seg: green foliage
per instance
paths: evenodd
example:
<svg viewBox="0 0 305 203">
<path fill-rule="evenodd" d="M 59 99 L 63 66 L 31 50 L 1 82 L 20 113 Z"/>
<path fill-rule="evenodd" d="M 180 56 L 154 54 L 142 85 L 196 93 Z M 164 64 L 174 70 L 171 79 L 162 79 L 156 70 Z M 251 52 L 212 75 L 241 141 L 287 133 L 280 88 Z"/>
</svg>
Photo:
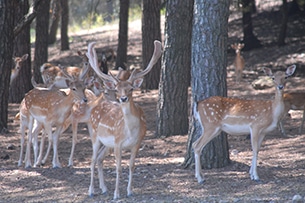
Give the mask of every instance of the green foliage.
<svg viewBox="0 0 305 203">
<path fill-rule="evenodd" d="M 129 12 L 129 21 L 133 21 L 136 20 L 141 19 L 142 13 L 141 5 L 137 4 L 136 4 L 131 7 L 130 5 Z"/>
<path fill-rule="evenodd" d="M 36 39 L 35 33 L 36 33 L 34 28 L 31 28 L 30 31 L 30 43 L 34 43 Z"/>
<path fill-rule="evenodd" d="M 85 29 L 93 28 L 102 26 L 103 24 L 104 26 L 104 21 L 102 15 L 100 15 L 96 13 L 89 13 L 85 19 L 81 22 L 81 27 Z"/>
</svg>

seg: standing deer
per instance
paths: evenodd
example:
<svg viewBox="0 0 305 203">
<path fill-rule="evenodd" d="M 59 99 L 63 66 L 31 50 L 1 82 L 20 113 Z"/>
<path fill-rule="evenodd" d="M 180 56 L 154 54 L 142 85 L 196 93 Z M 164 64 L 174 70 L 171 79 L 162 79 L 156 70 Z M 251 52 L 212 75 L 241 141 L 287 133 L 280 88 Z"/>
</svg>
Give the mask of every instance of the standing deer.
<svg viewBox="0 0 305 203">
<path fill-rule="evenodd" d="M 276 91 L 274 100 L 246 100 L 234 98 L 229 98 L 217 96 L 213 96 L 194 104 L 194 117 L 200 122 L 202 130 L 202 135 L 193 143 L 193 147 L 195 156 L 195 175 L 199 183 L 203 183 L 204 181 L 201 168 L 200 157 L 202 150 L 206 145 L 208 143 L 222 131 L 232 135 L 236 135 L 251 134 L 251 141 L 253 153 L 251 168 L 249 172 L 251 180 L 259 181 L 259 177 L 257 171 L 257 159 L 259 150 L 265 135 L 275 129 L 277 126 L 284 113 L 284 109 L 283 92 L 286 78 L 290 76 L 294 73 L 296 66 L 292 65 L 284 72 L 279 71 L 274 74 L 272 73 L 271 69 L 267 68 L 264 69 L 265 74 L 272 78 L 276 88 Z"/>
<path fill-rule="evenodd" d="M 301 134 L 303 128 L 305 116 L 305 93 L 303 92 L 292 92 L 290 93 L 285 93 L 283 97 L 284 101 L 285 109 L 283 117 L 285 117 L 290 109 L 293 110 L 302 110 L 303 112 L 301 125 L 299 129 L 299 134 Z M 284 118 L 280 121 L 279 126 L 280 124 L 280 129 L 284 136 L 286 136 L 286 133 L 282 123 Z"/>
<path fill-rule="evenodd" d="M 18 75 L 22 66 L 22 63 L 27 60 L 28 56 L 28 54 L 25 54 L 21 57 L 14 57 L 13 59 L 15 63 L 15 65 L 14 69 L 11 70 L 10 85 L 12 84 L 12 83 Z"/>
<path fill-rule="evenodd" d="M 245 66 L 245 62 L 243 56 L 241 54 L 241 50 L 244 46 L 244 44 L 238 43 L 234 43 L 236 44 L 232 44 L 231 47 L 235 50 L 236 54 L 236 56 L 234 62 L 235 72 L 236 78 L 236 82 L 240 82 L 241 78 L 242 78 L 242 74 Z"/>
<path fill-rule="evenodd" d="M 107 75 L 101 72 L 98 66 L 97 58 L 94 46 L 95 42 L 88 45 L 88 51 L 87 55 L 91 66 L 103 81 L 106 87 L 111 90 L 116 90 L 119 103 L 106 101 L 103 101 L 92 110 L 90 120 L 89 130 L 91 137 L 93 152 L 91 166 L 91 182 L 89 188 L 89 196 L 94 196 L 94 173 L 96 162 L 98 165 L 99 183 L 103 193 L 107 193 L 107 188 L 104 181 L 103 168 L 103 161 L 111 148 L 114 148 L 114 152 L 116 163 L 116 181 L 114 195 L 114 199 L 119 198 L 119 184 L 121 172 L 122 149 L 131 149 L 131 154 L 129 164 L 129 179 L 127 189 L 127 194 L 128 196 L 132 195 L 132 177 L 135 165 L 135 158 L 138 152 L 141 142 L 146 134 L 146 124 L 143 110 L 138 105 L 134 103 L 132 94 L 134 89 L 139 88 L 143 81 L 143 77 L 151 70 L 162 54 L 162 49 L 160 41 L 154 41 L 154 53 L 146 69 L 140 72 L 133 71 L 127 81 L 121 81 L 111 75 Z"/>
<path fill-rule="evenodd" d="M 32 132 L 34 119 L 43 125 L 46 134 L 48 134 L 49 142 L 53 142 L 53 159 L 52 163 L 54 168 L 61 167 L 58 157 L 57 149 L 59 136 L 62 131 L 63 126 L 64 122 L 70 114 L 74 101 L 75 100 L 82 100 L 87 103 L 87 99 L 84 93 L 86 87 L 85 84 L 84 78 L 88 70 L 88 69 L 82 71 L 82 72 L 77 79 L 71 76 L 64 70 L 62 70 L 67 78 L 66 82 L 69 89 L 68 93 L 63 92 L 55 89 L 53 90 L 40 90 L 35 88 L 25 95 L 25 104 L 30 114 L 29 118 L 28 137 L 25 162 L 25 167 L 31 167 L 30 152 L 32 136 Z M 56 127 L 55 133 L 52 133 L 52 127 Z"/>
<path fill-rule="evenodd" d="M 93 85 L 94 85 L 96 90 L 97 90 L 102 93 L 100 93 L 96 94 L 96 92 L 94 93 L 89 90 L 86 90 L 85 93 L 88 99 L 88 100 L 87 104 L 81 101 L 76 101 L 73 106 L 72 109 L 71 113 L 67 120 L 65 121 L 64 128 L 65 130 L 71 123 L 72 127 L 72 146 L 69 161 L 69 167 L 73 167 L 73 156 L 75 148 L 76 143 L 78 142 L 77 137 L 77 133 L 78 123 L 85 123 L 87 124 L 87 126 L 90 121 L 90 116 L 93 108 L 100 104 L 101 101 L 105 100 L 115 102 L 117 102 L 115 91 L 111 90 L 104 89 L 99 82 L 95 81 L 93 81 Z M 126 77 L 130 77 L 130 72 L 119 68 L 119 72 L 116 76 L 117 79 L 123 81 L 127 81 Z"/>
</svg>

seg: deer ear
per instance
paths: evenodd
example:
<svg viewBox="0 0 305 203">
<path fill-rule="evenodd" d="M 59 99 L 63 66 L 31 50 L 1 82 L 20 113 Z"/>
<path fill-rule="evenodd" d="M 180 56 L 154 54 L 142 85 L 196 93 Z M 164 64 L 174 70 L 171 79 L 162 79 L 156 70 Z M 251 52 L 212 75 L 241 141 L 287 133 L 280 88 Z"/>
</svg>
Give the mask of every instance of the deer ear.
<svg viewBox="0 0 305 203">
<path fill-rule="evenodd" d="M 116 86 L 114 82 L 106 80 L 103 81 L 103 82 L 107 89 L 111 90 L 115 90 Z"/>
<path fill-rule="evenodd" d="M 271 77 L 273 75 L 271 69 L 266 67 L 263 67 L 263 70 L 266 75 Z"/>
<path fill-rule="evenodd" d="M 143 78 L 138 78 L 134 80 L 133 83 L 133 87 L 136 88 L 140 88 L 141 85 L 143 81 Z"/>
<path fill-rule="evenodd" d="M 295 72 L 296 66 L 297 65 L 291 65 L 293 66 L 289 66 L 286 71 L 286 75 L 289 76 L 290 76 Z"/>
<path fill-rule="evenodd" d="M 23 61 L 27 59 L 28 58 L 28 54 L 24 54 L 22 57 L 22 59 Z"/>
</svg>

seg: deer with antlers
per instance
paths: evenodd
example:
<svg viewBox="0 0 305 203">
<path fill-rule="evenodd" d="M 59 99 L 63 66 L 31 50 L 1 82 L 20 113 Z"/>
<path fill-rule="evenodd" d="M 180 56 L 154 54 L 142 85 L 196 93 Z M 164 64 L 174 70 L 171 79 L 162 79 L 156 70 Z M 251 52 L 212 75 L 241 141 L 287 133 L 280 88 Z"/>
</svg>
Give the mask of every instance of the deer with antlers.
<svg viewBox="0 0 305 203">
<path fill-rule="evenodd" d="M 258 153 L 265 135 L 273 130 L 277 127 L 279 121 L 282 117 L 284 113 L 284 109 L 283 92 L 286 78 L 290 76 L 294 73 L 296 66 L 292 65 L 287 68 L 286 72 L 279 71 L 273 74 L 270 68 L 264 68 L 265 74 L 272 78 L 276 89 L 275 97 L 274 100 L 245 100 L 234 98 L 229 98 L 217 96 L 213 96 L 194 104 L 194 117 L 200 122 L 202 130 L 202 135 L 193 143 L 193 147 L 195 156 L 195 175 L 199 183 L 203 183 L 204 181 L 201 169 L 200 155 L 203 149 L 206 145 L 208 143 L 222 131 L 232 135 L 236 135 L 251 134 L 251 141 L 253 154 L 251 167 L 249 172 L 251 180 L 259 181 L 259 177 L 257 171 L 257 161 Z"/>
<path fill-rule="evenodd" d="M 25 161 L 25 167 L 31 167 L 30 152 L 34 119 L 43 125 L 45 132 L 49 138 L 49 142 L 53 142 L 53 160 L 52 162 L 53 168 L 61 167 L 58 157 L 57 149 L 59 136 L 62 131 L 64 122 L 70 114 L 74 101 L 75 100 L 82 100 L 87 103 L 87 99 L 84 92 L 86 87 L 86 82 L 84 79 L 87 72 L 88 68 L 82 71 L 78 78 L 74 78 L 67 73 L 65 69 L 62 70 L 66 77 L 67 86 L 69 87 L 69 91 L 67 93 L 57 90 L 58 89 L 44 90 L 34 89 L 27 93 L 24 99 L 26 108 L 29 112 L 28 138 Z M 56 127 L 55 133 L 52 133 L 52 127 Z"/>
<path fill-rule="evenodd" d="M 64 127 L 65 130 L 71 123 L 72 129 L 72 146 L 70 155 L 69 160 L 69 167 L 73 167 L 73 156 L 75 148 L 75 146 L 78 141 L 77 137 L 77 133 L 78 123 L 85 123 L 87 124 L 87 126 L 90 121 L 90 116 L 93 108 L 95 108 L 101 101 L 105 100 L 113 102 L 117 102 L 115 91 L 106 89 L 102 87 L 100 83 L 95 80 L 92 82 L 95 88 L 94 89 L 100 92 L 98 93 L 94 92 L 94 93 L 89 90 L 86 90 L 85 93 L 88 99 L 87 103 L 80 101 L 75 102 L 72 108 L 71 114 L 65 122 Z M 126 81 L 129 77 L 131 73 L 127 70 L 119 69 L 119 71 L 117 75 L 116 74 L 116 79 L 122 81 Z"/>
<path fill-rule="evenodd" d="M 239 43 L 235 43 L 230 46 L 235 50 L 236 56 L 234 62 L 235 71 L 236 77 L 236 82 L 240 82 L 245 65 L 245 61 L 242 55 L 241 54 L 241 50 L 244 46 L 244 44 Z"/>
<path fill-rule="evenodd" d="M 107 75 L 99 71 L 96 53 L 94 47 L 95 42 L 88 45 L 88 51 L 87 55 L 91 66 L 103 81 L 106 88 L 116 91 L 119 103 L 115 102 L 103 101 L 92 110 L 90 118 L 89 132 L 90 132 L 93 150 L 91 166 L 91 182 L 89 188 L 89 196 L 94 196 L 94 175 L 95 165 L 98 164 L 99 183 L 103 193 L 107 193 L 107 188 L 104 181 L 103 168 L 103 161 L 111 148 L 113 148 L 116 162 L 116 181 L 114 195 L 114 199 L 119 198 L 119 184 L 121 172 L 122 149 L 131 149 L 131 154 L 129 164 L 129 179 L 127 189 L 127 194 L 128 196 L 132 195 L 132 177 L 135 165 L 135 158 L 138 152 L 141 142 L 146 134 L 146 125 L 143 111 L 133 100 L 132 94 L 133 90 L 140 87 L 143 81 L 143 77 L 152 69 L 154 65 L 159 59 L 162 53 L 161 43 L 158 41 L 154 41 L 154 53 L 146 69 L 140 72 L 133 71 L 127 81 L 121 81 L 111 75 Z"/>
<path fill-rule="evenodd" d="M 24 54 L 23 56 L 19 57 L 13 57 L 13 59 L 15 63 L 15 67 L 11 70 L 10 85 L 12 84 L 12 83 L 18 75 L 22 66 L 22 63 L 27 60 L 28 56 L 28 54 Z"/>
</svg>

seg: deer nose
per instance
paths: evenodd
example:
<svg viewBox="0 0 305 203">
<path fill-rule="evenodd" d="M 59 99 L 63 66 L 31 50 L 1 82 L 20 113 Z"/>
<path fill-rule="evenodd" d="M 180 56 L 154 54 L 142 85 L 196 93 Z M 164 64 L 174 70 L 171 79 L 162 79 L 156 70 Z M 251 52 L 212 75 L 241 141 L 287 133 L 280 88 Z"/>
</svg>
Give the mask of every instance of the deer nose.
<svg viewBox="0 0 305 203">
<path fill-rule="evenodd" d="M 282 85 L 278 85 L 278 89 L 281 90 L 285 87 Z"/>
<path fill-rule="evenodd" d="M 88 101 L 86 97 L 84 97 L 83 100 L 85 103 Z"/>
<path fill-rule="evenodd" d="M 128 97 L 127 96 L 124 96 L 120 97 L 121 104 L 122 103 L 127 102 L 128 101 Z"/>
</svg>

